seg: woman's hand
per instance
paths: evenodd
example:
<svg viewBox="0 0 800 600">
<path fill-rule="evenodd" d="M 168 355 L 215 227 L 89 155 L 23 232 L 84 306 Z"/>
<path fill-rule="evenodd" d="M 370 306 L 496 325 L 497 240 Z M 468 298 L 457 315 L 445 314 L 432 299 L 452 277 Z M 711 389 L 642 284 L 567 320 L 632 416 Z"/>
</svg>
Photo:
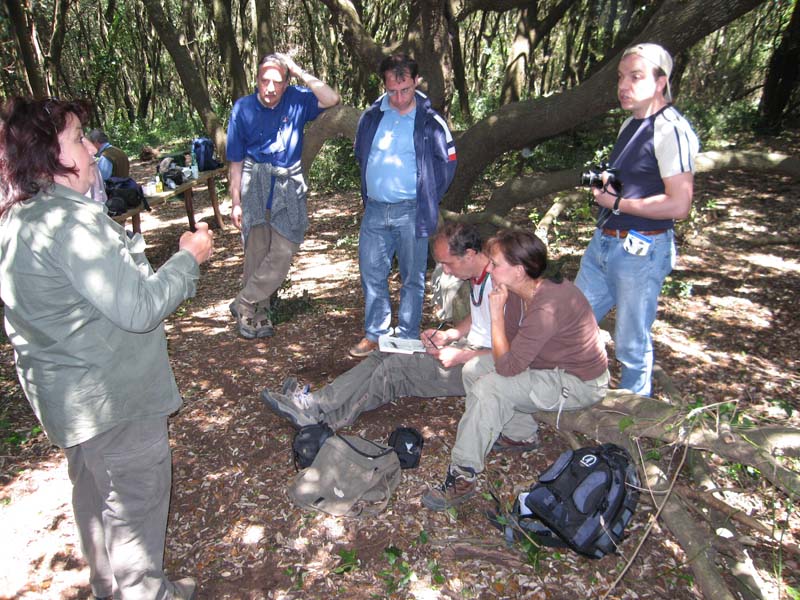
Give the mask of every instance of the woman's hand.
<svg viewBox="0 0 800 600">
<path fill-rule="evenodd" d="M 196 232 L 185 232 L 181 237 L 179 241 L 179 249 L 189 251 L 194 257 L 199 265 L 209 259 L 213 251 L 213 233 L 209 231 L 207 223 L 201 222 L 196 224 Z"/>
<path fill-rule="evenodd" d="M 501 323 L 504 318 L 504 310 L 508 297 L 508 288 L 503 284 L 497 284 L 488 295 L 490 307 L 490 313 L 492 321 L 499 319 Z"/>
</svg>

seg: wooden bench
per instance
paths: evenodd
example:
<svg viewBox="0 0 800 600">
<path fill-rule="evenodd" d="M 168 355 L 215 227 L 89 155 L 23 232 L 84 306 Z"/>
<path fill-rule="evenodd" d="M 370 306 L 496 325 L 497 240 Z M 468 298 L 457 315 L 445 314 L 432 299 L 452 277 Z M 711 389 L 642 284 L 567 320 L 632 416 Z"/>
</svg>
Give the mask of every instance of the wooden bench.
<svg viewBox="0 0 800 600">
<path fill-rule="evenodd" d="M 216 179 L 227 175 L 227 167 L 221 167 L 217 169 L 200 172 L 197 178 L 189 180 L 173 189 L 169 189 L 151 196 L 146 196 L 147 201 L 151 208 L 165 203 L 175 197 L 182 195 L 187 216 L 190 230 L 196 231 L 193 202 L 193 190 L 201 185 L 206 184 L 217 224 L 220 228 L 224 228 L 224 223 L 219 209 L 218 198 L 216 191 Z M 131 219 L 134 233 L 141 233 L 141 213 L 144 209 L 142 205 L 112 218 L 124 226 L 128 219 Z"/>
</svg>

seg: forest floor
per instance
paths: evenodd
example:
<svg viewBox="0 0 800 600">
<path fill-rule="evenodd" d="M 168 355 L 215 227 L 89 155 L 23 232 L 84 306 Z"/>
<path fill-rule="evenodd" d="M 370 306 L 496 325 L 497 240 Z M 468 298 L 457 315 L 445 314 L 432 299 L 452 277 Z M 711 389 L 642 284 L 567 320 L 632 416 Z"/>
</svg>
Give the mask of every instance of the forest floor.
<svg viewBox="0 0 800 600">
<path fill-rule="evenodd" d="M 481 496 L 451 514 L 424 510 L 419 499 L 427 485 L 442 481 L 463 403 L 459 398 L 407 399 L 364 415 L 348 431 L 381 441 L 398 425 L 417 427 L 426 439 L 420 468 L 406 471 L 389 507 L 374 518 L 338 519 L 304 511 L 291 504 L 285 489 L 295 472 L 290 449 L 294 429 L 263 406 L 258 395 L 263 388 L 277 388 L 289 374 L 318 388 L 355 364 L 346 350 L 363 335 L 363 300 L 358 275 L 357 240 L 361 206 L 356 192 L 310 195 L 310 227 L 282 292 L 283 305 L 294 312 L 270 340 L 248 341 L 238 336 L 227 306 L 238 290 L 242 259 L 240 236 L 232 227 L 215 231 L 215 253 L 203 271 L 196 295 L 166 321 L 170 355 L 185 406 L 170 420 L 174 475 L 165 564 L 170 575 L 197 577 L 201 599 L 320 598 L 600 598 L 610 590 L 609 598 L 698 598 L 687 556 L 658 523 L 635 553 L 655 508 L 642 501 L 618 554 L 594 562 L 567 551 L 543 551 L 531 561 L 518 547 L 508 548 L 483 515 L 493 503 Z M 680 262 L 666 285 L 655 330 L 658 359 L 686 403 L 722 404 L 708 414 L 800 427 L 797 296 L 800 291 L 800 184 L 784 176 L 736 171 L 697 176 L 693 217 L 679 226 Z M 89 598 L 88 571 L 75 536 L 65 459 L 40 431 L 16 381 L 11 345 L 0 335 L 0 598 Z M 713 481 L 746 513 L 800 540 L 798 506 L 776 491 L 754 469 L 710 457 Z M 515 456 L 490 455 L 482 489 L 492 485 L 503 498 L 512 498 L 569 446 L 557 431 L 544 427 L 541 450 Z M 795 597 L 787 585 L 800 590 L 800 555 L 786 552 L 754 531 L 739 529 L 758 576 L 749 582 L 768 598 Z M 150 261 L 157 267 L 174 251 L 187 222 L 181 203 L 172 203 L 142 216 Z M 564 272 L 572 279 L 593 228 L 586 211 L 570 211 L 550 231 L 551 254 L 565 259 Z M 798 154 L 800 136 L 759 141 L 759 148 Z M 544 215 L 549 203 L 515 209 L 509 218 L 524 225 L 533 209 Z M 214 223 L 204 194 L 197 194 L 198 218 Z M 612 583 L 630 558 L 632 565 L 615 588 Z M 137 174 L 155 166 L 139 165 Z"/>
</svg>

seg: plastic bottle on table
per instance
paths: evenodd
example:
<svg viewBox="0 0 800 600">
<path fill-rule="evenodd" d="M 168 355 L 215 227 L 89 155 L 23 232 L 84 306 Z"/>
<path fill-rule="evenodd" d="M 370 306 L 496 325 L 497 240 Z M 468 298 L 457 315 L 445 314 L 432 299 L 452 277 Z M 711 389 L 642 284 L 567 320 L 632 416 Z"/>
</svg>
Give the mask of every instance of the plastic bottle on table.
<svg viewBox="0 0 800 600">
<path fill-rule="evenodd" d="M 197 179 L 199 173 L 198 169 L 198 165 L 195 152 L 192 148 L 191 155 L 191 171 L 193 179 Z"/>
</svg>

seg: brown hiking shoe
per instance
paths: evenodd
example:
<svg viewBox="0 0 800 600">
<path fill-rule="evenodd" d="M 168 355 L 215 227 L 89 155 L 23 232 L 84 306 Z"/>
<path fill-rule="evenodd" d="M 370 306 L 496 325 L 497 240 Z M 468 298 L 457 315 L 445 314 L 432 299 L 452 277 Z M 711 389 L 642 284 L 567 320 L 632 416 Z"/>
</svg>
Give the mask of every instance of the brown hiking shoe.
<svg viewBox="0 0 800 600">
<path fill-rule="evenodd" d="M 422 504 L 430 510 L 441 511 L 461 504 L 473 496 L 477 490 L 477 478 L 474 470 L 470 468 L 451 465 L 443 483 L 440 487 L 430 489 L 422 497 Z"/>
<path fill-rule="evenodd" d="M 525 452 L 539 448 L 539 442 L 538 435 L 535 435 L 528 439 L 518 441 L 501 434 L 493 445 L 491 450 L 495 452 Z"/>
<path fill-rule="evenodd" d="M 350 348 L 349 352 L 350 356 L 357 358 L 361 358 L 365 357 L 373 351 L 378 348 L 378 343 L 370 340 L 364 337 L 359 343 Z"/>
</svg>

